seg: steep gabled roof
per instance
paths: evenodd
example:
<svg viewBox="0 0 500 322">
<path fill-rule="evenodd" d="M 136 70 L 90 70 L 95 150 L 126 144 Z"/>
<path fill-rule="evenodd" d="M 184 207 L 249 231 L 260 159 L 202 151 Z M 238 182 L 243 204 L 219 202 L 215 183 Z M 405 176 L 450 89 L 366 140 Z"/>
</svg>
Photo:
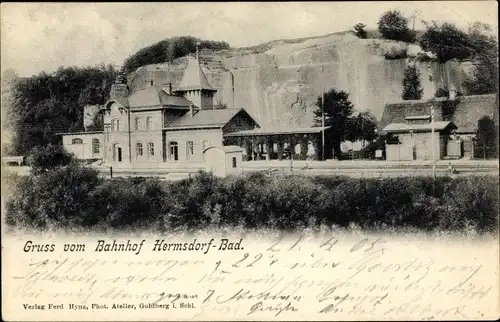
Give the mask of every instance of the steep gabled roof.
<svg viewBox="0 0 500 322">
<path fill-rule="evenodd" d="M 176 90 L 177 91 L 200 90 L 216 91 L 209 83 L 204 72 L 196 59 L 190 58 L 188 64 L 188 65 L 184 71 L 183 77 Z"/>
<path fill-rule="evenodd" d="M 164 90 L 159 88 L 155 86 L 150 86 L 143 89 L 136 91 L 129 96 L 128 99 L 129 106 L 133 109 L 142 108 L 147 108 L 156 107 L 161 108 L 165 106 L 172 106 L 189 107 L 190 102 L 185 98 L 171 95 L 167 94 Z"/>
<path fill-rule="evenodd" d="M 189 112 L 182 116 L 176 119 L 167 125 L 166 129 L 180 129 L 201 128 L 206 127 L 217 128 L 221 128 L 231 121 L 231 119 L 241 112 L 248 114 L 244 109 L 240 108 L 227 108 L 229 109 L 211 110 L 195 110 L 193 116 L 190 115 Z"/>
</svg>

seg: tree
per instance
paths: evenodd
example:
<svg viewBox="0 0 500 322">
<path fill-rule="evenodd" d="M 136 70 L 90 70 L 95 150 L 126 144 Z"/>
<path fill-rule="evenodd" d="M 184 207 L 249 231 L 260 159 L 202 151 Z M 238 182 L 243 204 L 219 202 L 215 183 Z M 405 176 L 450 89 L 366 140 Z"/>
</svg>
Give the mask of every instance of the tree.
<svg viewBox="0 0 500 322">
<path fill-rule="evenodd" d="M 33 174 L 40 174 L 52 169 L 62 166 L 71 164 L 76 162 L 73 156 L 65 150 L 63 146 L 58 144 L 49 144 L 46 146 L 36 146 L 32 151 L 28 157 L 27 162 L 30 167 Z"/>
<path fill-rule="evenodd" d="M 429 51 L 435 54 L 439 63 L 444 63 L 449 60 L 454 59 L 464 60 L 472 56 L 473 50 L 469 37 L 465 32 L 457 28 L 454 24 L 448 23 L 444 23 L 440 26 L 434 21 L 430 23 L 426 23 L 426 30 L 420 39 L 420 45 L 425 51 Z"/>
<path fill-rule="evenodd" d="M 367 111 L 360 112 L 354 119 L 355 121 L 355 132 L 357 135 L 353 138 L 356 140 L 363 140 L 363 146 L 365 141 L 371 141 L 378 137 L 376 132 L 377 128 L 377 120 L 375 116 L 371 112 Z"/>
<path fill-rule="evenodd" d="M 35 147 L 59 142 L 58 133 L 76 130 L 83 130 L 83 107 L 88 104 L 103 104 L 109 97 L 110 88 L 118 73 L 113 66 L 101 64 L 101 66 L 80 68 L 73 67 L 67 68 L 59 68 L 56 72 L 49 74 L 42 72 L 31 77 L 23 77 L 16 80 L 11 89 L 9 108 L 11 114 L 9 118 L 13 129 L 16 131 L 12 144 L 13 153 L 17 155 L 27 155 Z"/>
<path fill-rule="evenodd" d="M 367 33 L 365 29 L 366 25 L 362 23 L 358 23 L 353 27 L 356 36 L 362 39 L 366 39 L 367 37 Z"/>
<path fill-rule="evenodd" d="M 378 22 L 378 29 L 381 34 L 383 38 L 393 40 L 403 41 L 407 42 L 411 42 L 415 41 L 415 33 L 409 29 L 408 24 L 408 19 L 403 16 L 402 13 L 396 10 L 385 12 L 380 18 Z"/>
<path fill-rule="evenodd" d="M 466 88 L 469 95 L 475 95 L 488 94 L 497 92 L 498 84 L 498 42 L 494 34 L 493 34 L 490 26 L 482 23 L 476 22 L 469 29 L 469 35 L 470 47 L 473 48 L 473 53 L 472 62 L 474 65 L 474 69 L 470 79 L 465 80 L 463 85 Z"/>
<path fill-rule="evenodd" d="M 499 156 L 496 150 L 497 142 L 497 134 L 496 132 L 497 130 L 494 122 L 489 116 L 485 116 L 479 120 L 478 123 L 475 141 L 475 147 L 478 155 L 482 156 L 485 159 Z"/>
<path fill-rule="evenodd" d="M 341 142 L 347 140 L 352 133 L 353 130 L 351 116 L 354 111 L 353 105 L 349 100 L 349 94 L 343 91 L 336 91 L 334 88 L 323 94 L 324 100 L 324 108 L 323 105 L 322 97 L 318 97 L 316 104 L 317 108 L 314 112 L 314 126 L 322 126 L 323 111 L 325 120 L 324 123 L 326 127 L 331 127 L 325 134 L 325 152 L 329 154 L 324 156 L 325 158 L 329 156 L 330 148 L 333 148 L 335 157 L 338 158 L 341 156 L 341 151 L 340 146 Z"/>
<path fill-rule="evenodd" d="M 403 91 L 402 96 L 403 100 L 418 100 L 422 98 L 423 90 L 421 87 L 420 77 L 420 73 L 415 65 L 409 65 L 405 70 L 403 82 Z"/>
</svg>

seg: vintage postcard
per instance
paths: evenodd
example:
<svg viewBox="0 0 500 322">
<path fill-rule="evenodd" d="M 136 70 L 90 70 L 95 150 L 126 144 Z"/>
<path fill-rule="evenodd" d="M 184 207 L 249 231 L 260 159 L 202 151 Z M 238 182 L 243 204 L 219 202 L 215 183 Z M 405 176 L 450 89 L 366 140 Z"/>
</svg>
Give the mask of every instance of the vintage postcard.
<svg viewBox="0 0 500 322">
<path fill-rule="evenodd" d="M 6 321 L 203 321 L 456 320 L 499 319 L 499 229 L 498 4 L 494 1 L 385 2 L 51 3 L 1 3 L 2 238 L 2 319 Z"/>
</svg>

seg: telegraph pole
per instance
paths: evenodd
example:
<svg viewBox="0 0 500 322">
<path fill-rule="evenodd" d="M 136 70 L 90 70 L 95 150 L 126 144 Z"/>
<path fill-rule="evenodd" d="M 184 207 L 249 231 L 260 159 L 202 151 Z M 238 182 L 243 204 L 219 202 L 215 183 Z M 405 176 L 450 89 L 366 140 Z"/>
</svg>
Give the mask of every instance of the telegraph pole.
<svg viewBox="0 0 500 322">
<path fill-rule="evenodd" d="M 324 112 L 325 98 L 324 89 L 323 87 L 322 100 L 322 159 L 324 162 L 325 158 L 325 117 Z"/>
<path fill-rule="evenodd" d="M 436 165 L 435 150 L 436 146 L 435 137 L 435 112 L 433 104 L 431 107 L 431 127 L 432 153 L 432 170 L 434 182 L 436 179 Z"/>
</svg>

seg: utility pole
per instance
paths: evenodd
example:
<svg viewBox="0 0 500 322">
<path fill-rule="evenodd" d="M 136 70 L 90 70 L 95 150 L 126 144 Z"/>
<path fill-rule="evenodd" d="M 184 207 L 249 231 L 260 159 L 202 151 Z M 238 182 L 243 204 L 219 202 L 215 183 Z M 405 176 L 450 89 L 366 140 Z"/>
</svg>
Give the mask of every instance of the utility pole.
<svg viewBox="0 0 500 322">
<path fill-rule="evenodd" d="M 322 160 L 325 161 L 325 117 L 324 113 L 325 97 L 324 90 L 323 88 L 322 99 L 322 138 Z"/>
<path fill-rule="evenodd" d="M 432 170 L 434 182 L 436 179 L 436 160 L 435 151 L 436 147 L 435 136 L 435 120 L 434 122 L 435 116 L 435 112 L 433 104 L 431 107 L 431 135 L 432 145 L 431 143 L 432 149 Z"/>
</svg>

